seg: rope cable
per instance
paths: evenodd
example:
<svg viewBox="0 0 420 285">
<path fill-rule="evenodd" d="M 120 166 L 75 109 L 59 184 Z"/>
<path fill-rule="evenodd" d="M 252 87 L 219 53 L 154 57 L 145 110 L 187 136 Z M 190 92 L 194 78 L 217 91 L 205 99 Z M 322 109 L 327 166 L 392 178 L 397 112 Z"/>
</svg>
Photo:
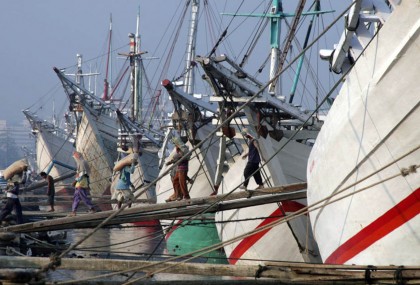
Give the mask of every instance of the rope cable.
<svg viewBox="0 0 420 285">
<path fill-rule="evenodd" d="M 166 175 L 184 159 L 188 157 L 192 152 L 203 144 L 208 138 L 210 136 L 214 135 L 219 129 L 225 125 L 232 119 L 254 99 L 266 88 L 284 72 L 292 63 L 298 59 L 298 57 L 293 60 L 284 68 L 280 71 L 257 92 L 252 96 L 219 126 L 218 126 L 211 132 L 207 138 L 199 143 L 191 150 L 186 154 L 177 162 L 175 163 L 160 175 L 151 183 L 147 185 L 145 189 L 149 188 L 164 176 Z M 60 254 L 60 257 L 62 257 L 69 252 L 74 249 L 93 234 L 97 230 L 102 227 L 110 220 L 116 216 L 128 206 L 125 204 L 120 209 L 113 213 L 101 223 L 87 235 L 82 239 L 78 242 L 69 247 L 67 250 Z M 300 55 L 306 51 L 340 19 L 354 3 L 352 3 L 347 9 L 328 26 L 326 30 L 322 32 L 319 36 L 302 51 Z M 265 229 L 265 226 L 258 229 L 258 233 L 259 232 Z M 233 240 L 238 240 L 242 238 L 242 236 L 238 236 Z M 203 249 L 196 251 L 202 253 Z M 136 198 L 139 196 L 138 194 L 134 197 Z M 128 271 L 134 271 L 132 269 Z"/>
</svg>

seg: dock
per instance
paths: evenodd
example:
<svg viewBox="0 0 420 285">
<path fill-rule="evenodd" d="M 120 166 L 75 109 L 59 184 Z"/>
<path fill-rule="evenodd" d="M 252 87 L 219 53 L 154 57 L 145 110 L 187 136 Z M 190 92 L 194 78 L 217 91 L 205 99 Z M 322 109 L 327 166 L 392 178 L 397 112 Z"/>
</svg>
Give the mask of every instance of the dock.
<svg viewBox="0 0 420 285">
<path fill-rule="evenodd" d="M 147 204 L 125 209 L 115 217 L 107 222 L 104 226 L 116 225 L 126 223 L 142 222 L 160 219 L 173 219 L 181 217 L 187 217 L 199 214 L 204 212 L 209 213 L 229 210 L 282 201 L 300 199 L 306 197 L 306 183 L 297 183 L 284 186 L 260 189 L 254 191 L 250 190 L 233 193 L 229 195 L 224 194 L 212 196 L 158 204 Z M 91 214 L 79 214 L 73 217 L 63 217 L 63 214 L 54 212 L 52 213 L 39 212 L 39 215 L 44 216 L 49 219 L 39 221 L 0 228 L 0 232 L 30 233 L 31 232 L 48 231 L 81 228 L 94 228 L 116 211 L 104 211 Z M 35 216 L 37 213 L 30 212 Z"/>
</svg>

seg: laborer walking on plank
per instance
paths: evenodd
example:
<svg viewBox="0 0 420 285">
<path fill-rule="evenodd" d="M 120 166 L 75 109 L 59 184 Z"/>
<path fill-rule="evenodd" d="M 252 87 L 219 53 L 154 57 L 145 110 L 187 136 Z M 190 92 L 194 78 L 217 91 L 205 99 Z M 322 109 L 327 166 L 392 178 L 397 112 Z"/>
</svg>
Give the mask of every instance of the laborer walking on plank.
<svg viewBox="0 0 420 285">
<path fill-rule="evenodd" d="M 77 209 L 79 204 L 82 199 L 88 208 L 90 213 L 95 213 L 96 211 L 88 194 L 89 182 L 89 168 L 87 163 L 79 152 L 73 151 L 73 157 L 77 164 L 77 172 L 75 177 L 75 181 L 73 182 L 75 189 L 73 201 L 72 206 L 72 213 L 68 216 L 76 216 Z"/>
</svg>

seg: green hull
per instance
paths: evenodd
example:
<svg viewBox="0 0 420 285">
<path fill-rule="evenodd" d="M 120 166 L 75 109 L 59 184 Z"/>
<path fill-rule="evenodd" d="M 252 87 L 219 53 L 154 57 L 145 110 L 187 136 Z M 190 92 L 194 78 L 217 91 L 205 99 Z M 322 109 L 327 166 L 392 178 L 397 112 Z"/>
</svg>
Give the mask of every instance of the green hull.
<svg viewBox="0 0 420 285">
<path fill-rule="evenodd" d="M 167 249 L 170 254 L 181 255 L 185 255 L 189 253 L 221 242 L 214 222 L 214 214 L 206 214 L 206 219 L 201 220 L 185 221 L 174 226 L 174 228 L 168 232 L 166 243 Z M 207 263 L 228 264 L 226 256 L 223 249 L 215 250 L 200 256 L 201 257 L 207 258 Z"/>
</svg>

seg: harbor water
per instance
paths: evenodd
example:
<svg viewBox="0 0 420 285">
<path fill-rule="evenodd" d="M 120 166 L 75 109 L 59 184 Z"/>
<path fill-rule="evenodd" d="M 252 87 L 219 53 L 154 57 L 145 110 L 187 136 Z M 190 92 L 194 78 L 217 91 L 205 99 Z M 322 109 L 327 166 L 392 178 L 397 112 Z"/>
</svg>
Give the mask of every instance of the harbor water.
<svg viewBox="0 0 420 285">
<path fill-rule="evenodd" d="M 80 259 L 80 263 L 85 259 L 123 259 L 150 261 L 162 261 L 175 255 L 167 251 L 162 227 L 158 224 L 147 224 L 143 225 L 127 224 L 123 225 L 109 228 L 100 229 L 87 239 L 74 250 L 69 253 L 67 257 Z M 132 272 L 120 274 L 116 273 L 109 277 L 110 272 L 104 271 L 83 271 L 57 270 L 48 272 L 47 279 L 54 282 L 61 282 L 75 280 L 88 280 L 92 278 L 97 282 L 106 281 L 114 281 L 117 285 L 133 279 L 143 278 L 150 281 L 179 280 L 193 280 L 230 279 L 226 278 L 180 274 L 159 273 L 147 278 L 144 273 L 138 273 Z M 66 236 L 65 241 L 68 245 L 76 243 L 92 232 L 92 229 L 73 229 L 66 231 Z M 197 257 L 192 262 L 206 263 L 207 259 Z M 106 273 L 107 277 L 100 277 Z"/>
</svg>

